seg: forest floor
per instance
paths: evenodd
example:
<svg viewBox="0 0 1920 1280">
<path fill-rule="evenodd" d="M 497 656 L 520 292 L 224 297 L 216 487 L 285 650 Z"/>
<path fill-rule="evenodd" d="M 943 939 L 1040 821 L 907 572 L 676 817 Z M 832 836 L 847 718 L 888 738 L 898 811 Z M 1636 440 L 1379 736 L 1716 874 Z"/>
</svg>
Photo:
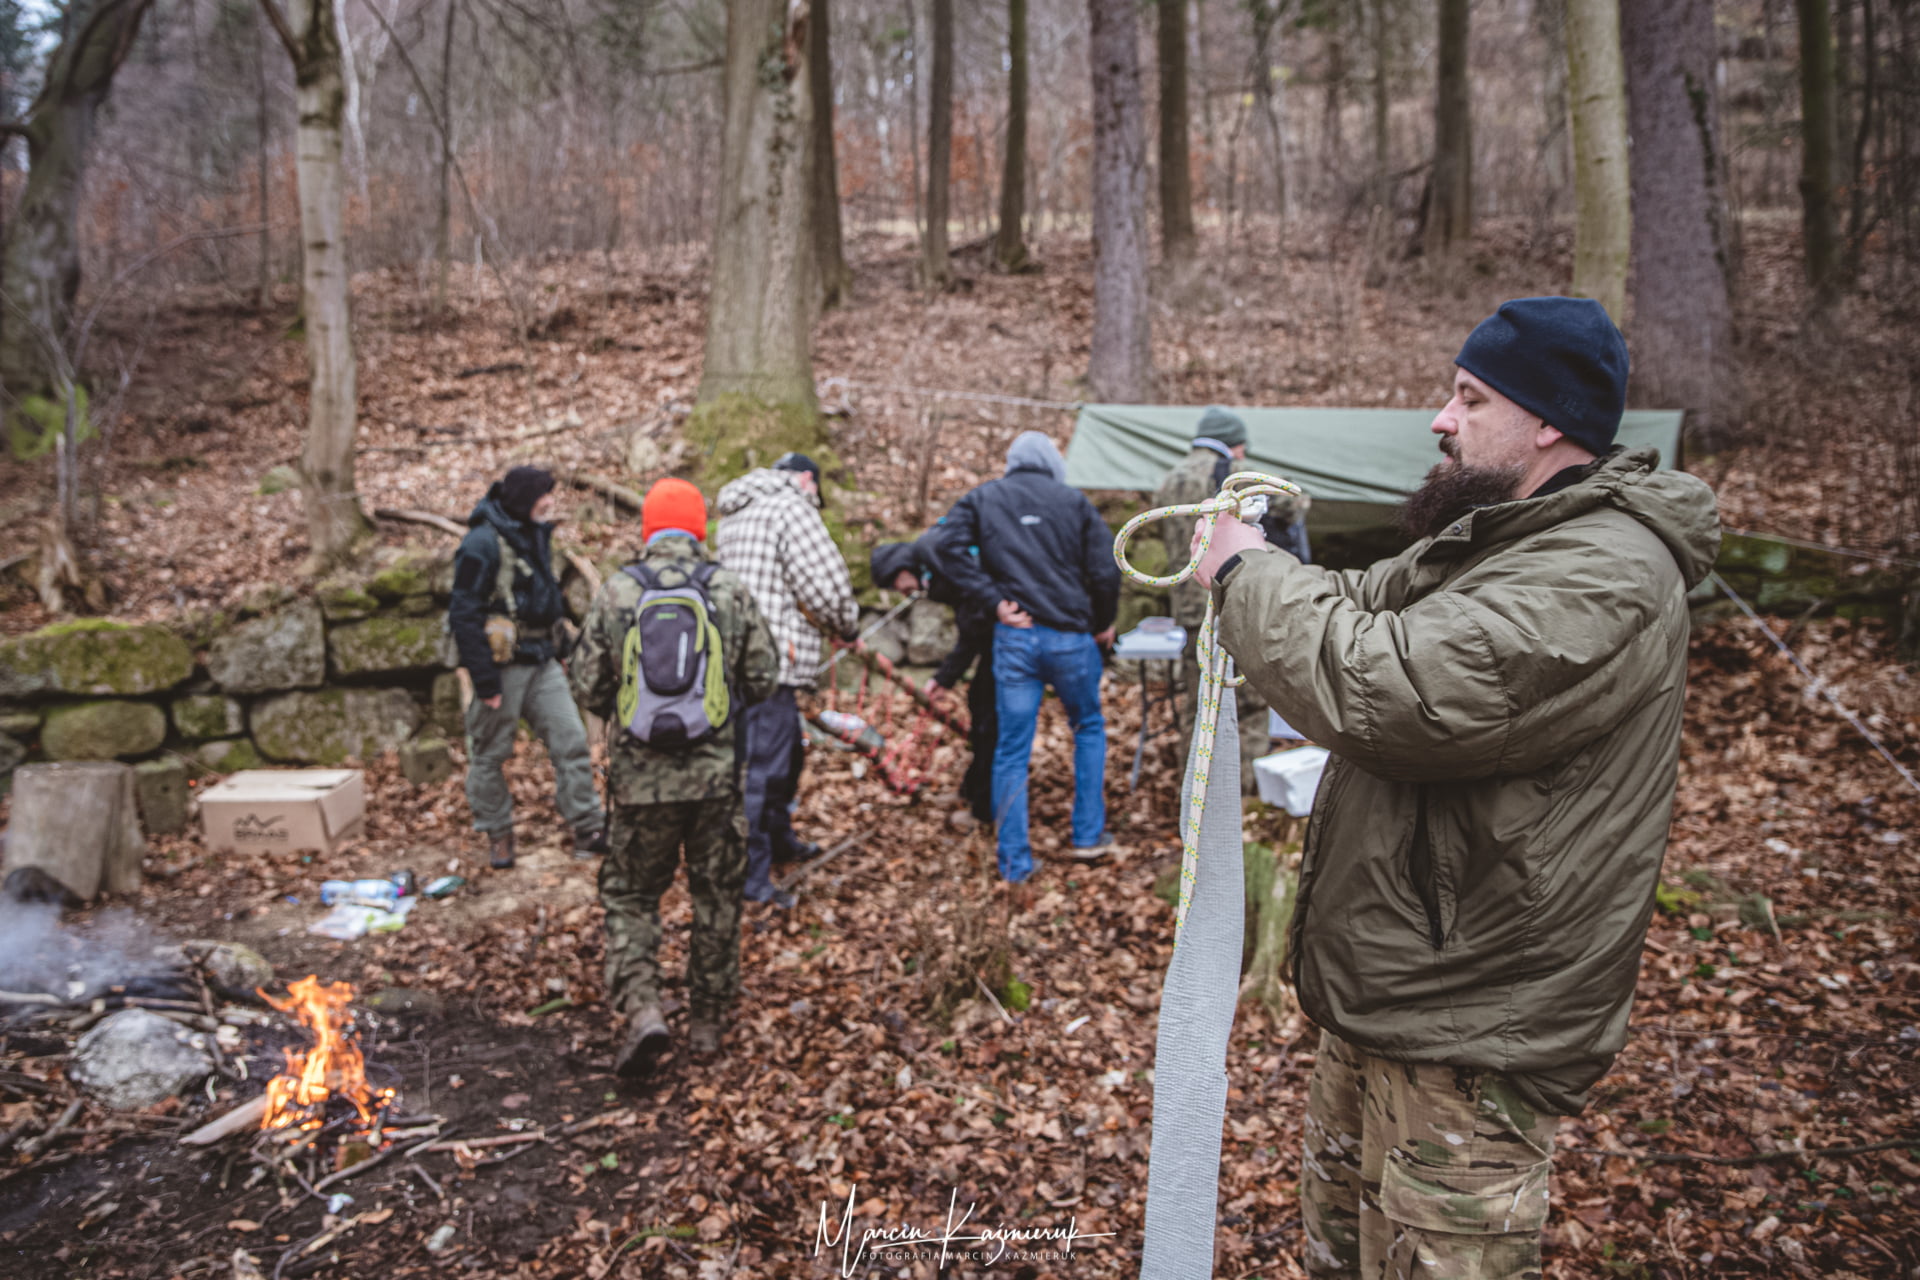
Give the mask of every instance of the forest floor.
<svg viewBox="0 0 1920 1280">
<path fill-rule="evenodd" d="M 743 993 L 723 1059 L 695 1064 L 676 1054 L 642 1087 L 610 1076 L 615 1025 L 599 1003 L 601 947 L 590 865 L 569 858 L 539 749 L 525 745 L 511 768 L 526 856 L 512 873 L 486 873 L 457 779 L 421 791 L 375 760 L 366 838 L 327 856 L 210 856 L 194 836 L 157 841 L 134 911 L 148 929 L 252 942 L 288 981 L 312 971 L 383 998 L 361 1018 L 371 1075 L 469 1139 L 541 1132 L 542 1140 L 392 1161 L 338 1186 L 355 1198 L 332 1214 L 288 1178 L 256 1181 L 234 1147 L 189 1156 L 172 1136 L 248 1091 L 133 1120 L 91 1111 L 40 1159 L 0 1165 L 0 1255 L 19 1276 L 241 1276 L 236 1249 L 276 1276 L 693 1277 L 849 1274 L 820 1227 L 942 1224 L 952 1198 L 980 1224 L 1082 1232 L 1072 1259 L 1006 1256 L 985 1273 L 1116 1276 L 1136 1273 L 1146 1179 L 1153 1027 L 1173 914 L 1152 888 L 1177 851 L 1173 747 L 1156 743 L 1139 794 L 1126 791 L 1138 691 L 1110 681 L 1108 797 L 1121 851 L 1096 867 L 1043 858 L 1031 901 L 998 890 L 986 841 L 953 835 L 938 804 L 894 798 L 839 753 L 812 752 L 801 806 L 804 834 L 842 852 L 801 879 L 796 911 L 747 909 Z M 1909 1276 L 1920 1263 L 1920 802 L 1750 625 L 1731 620 L 1696 633 L 1675 826 L 1626 1051 L 1559 1139 L 1546 1268 L 1551 1276 Z M 481 295 L 450 329 L 426 326 L 410 278 L 361 282 L 366 505 L 425 507 L 455 516 L 512 457 L 552 456 L 619 472 L 636 422 L 673 448 L 676 403 L 692 398 L 701 336 L 698 266 L 595 260 L 540 267 L 547 336 L 522 349 Z M 237 307 L 182 303 L 150 337 L 102 478 L 102 563 L 124 617 L 225 600 L 305 555 L 297 494 L 253 495 L 261 474 L 299 450 L 299 345 Z M 1460 335 L 1503 294 L 1538 291 L 1565 253 L 1514 232 L 1487 247 L 1465 286 L 1365 290 L 1356 267 L 1304 245 L 1264 276 L 1257 256 L 1156 327 L 1170 401 L 1434 404 Z M 1072 400 L 1089 303 L 1084 246 L 1060 243 L 1037 278 L 991 277 L 927 303 L 908 283 L 911 254 L 896 244 L 861 247 L 858 302 L 822 323 L 819 373 L 892 386 L 949 387 Z M 1748 442 L 1700 465 L 1721 488 L 1730 524 L 1909 555 L 1896 440 L 1840 428 L 1895 409 L 1915 361 L 1877 311 L 1841 366 L 1797 354 L 1790 326 L 1750 326 L 1776 366 L 1807 370 L 1790 413 L 1831 438 L 1774 433 L 1787 408 L 1758 398 Z M 1296 1158 L 1312 1028 L 1247 1006 L 1232 1039 L 1218 1275 L 1300 1276 Z M 1920 760 L 1920 692 L 1880 623 L 1779 619 L 1801 655 L 1911 768 Z M 915 524 L 924 397 L 861 390 L 833 430 L 861 521 L 894 532 Z M 423 904 L 402 932 L 340 944 L 307 935 L 320 880 L 400 869 L 469 876 L 461 896 Z M 1015 429 L 1066 430 L 1065 413 L 945 402 L 928 510 L 989 475 Z M 57 1113 L 70 1095 L 60 1037 L 19 1034 L 0 1044 L 0 1127 Z M 1069 807 L 1070 736 L 1050 704 L 1035 751 L 1034 824 L 1042 855 L 1059 848 Z M 678 886 L 665 903 L 667 974 L 683 965 L 690 904 Z M 535 441 L 476 443 L 572 412 L 582 425 Z M 578 503 L 575 536 L 611 547 L 625 532 Z M 998 1008 L 1001 954 L 1031 1003 Z M 525 371 L 458 375 L 529 358 L 541 409 L 527 408 Z M 1746 252 L 1779 256 L 1762 280 L 1782 281 L 1786 252 L 1754 232 Z M 1247 837 L 1275 840 L 1284 820 L 1254 806 Z M 0 626 L 32 626 L 37 608 L 18 595 Z M 264 1035 L 251 1045 L 254 1072 L 279 1065 Z M 0 500 L 30 510 L 27 486 L 2 480 Z M 950 744 L 935 773 L 958 776 Z M 932 1261 L 889 1264 L 931 1277 Z"/>
</svg>

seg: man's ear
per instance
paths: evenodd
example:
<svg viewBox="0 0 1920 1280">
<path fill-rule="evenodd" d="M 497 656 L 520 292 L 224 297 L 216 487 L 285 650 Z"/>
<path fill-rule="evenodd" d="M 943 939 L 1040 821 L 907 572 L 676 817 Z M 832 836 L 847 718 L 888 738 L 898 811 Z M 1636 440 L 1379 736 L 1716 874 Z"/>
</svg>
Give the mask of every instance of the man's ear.
<svg viewBox="0 0 1920 1280">
<path fill-rule="evenodd" d="M 1536 448 L 1545 449 L 1550 447 L 1566 437 L 1561 431 L 1542 420 L 1536 431 L 1535 442 Z"/>
</svg>

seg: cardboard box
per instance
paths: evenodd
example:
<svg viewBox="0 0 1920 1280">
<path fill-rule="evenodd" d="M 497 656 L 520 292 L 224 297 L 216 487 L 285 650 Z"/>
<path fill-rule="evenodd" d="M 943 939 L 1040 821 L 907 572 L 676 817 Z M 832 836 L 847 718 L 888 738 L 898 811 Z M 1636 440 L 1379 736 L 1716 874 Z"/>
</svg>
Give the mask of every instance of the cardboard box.
<svg viewBox="0 0 1920 1280">
<path fill-rule="evenodd" d="M 311 770 L 253 770 L 236 773 L 200 794 L 199 806 L 207 844 L 211 850 L 317 850 L 330 853 L 339 843 L 360 836 L 364 825 L 365 789 L 361 770 L 315 769 Z"/>
</svg>

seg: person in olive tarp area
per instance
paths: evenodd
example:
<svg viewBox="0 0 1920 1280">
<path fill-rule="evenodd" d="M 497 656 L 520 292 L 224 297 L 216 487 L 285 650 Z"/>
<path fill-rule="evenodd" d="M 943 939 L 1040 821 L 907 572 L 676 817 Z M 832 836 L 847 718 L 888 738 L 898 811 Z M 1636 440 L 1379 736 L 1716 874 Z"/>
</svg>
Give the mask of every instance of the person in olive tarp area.
<svg viewBox="0 0 1920 1280">
<path fill-rule="evenodd" d="M 934 602 L 953 608 L 957 639 L 928 680 L 928 694 L 940 699 L 966 679 L 970 759 L 959 793 L 967 807 L 948 816 L 951 825 L 964 829 L 993 822 L 992 773 L 997 727 L 992 645 L 995 616 L 970 601 L 938 567 L 938 526 L 913 542 L 879 543 L 870 554 L 870 574 L 875 585 L 905 594 L 922 593 Z"/>
<path fill-rule="evenodd" d="M 595 785 L 587 735 L 561 663 L 559 626 L 565 615 L 564 598 L 551 566 L 555 505 L 553 475 L 536 467 L 518 466 L 493 485 L 468 518 L 470 527 L 456 552 L 448 624 L 462 665 L 473 683 L 473 698 L 465 711 L 469 762 L 465 782 L 475 828 L 489 836 L 491 866 L 504 869 L 514 864 L 513 801 L 501 768 L 513 752 L 517 726 L 523 719 L 546 747 L 555 775 L 557 808 L 573 830 L 576 856 L 591 857 L 607 851 L 606 818 Z"/>
<path fill-rule="evenodd" d="M 1335 572 L 1304 564 L 1237 520 L 1219 520 L 1198 576 L 1213 590 L 1221 643 L 1240 671 L 1289 722 L 1332 752 L 1309 822 L 1288 954 L 1302 1008 L 1323 1029 L 1307 1102 L 1301 1187 L 1306 1269 L 1319 1276 L 1538 1276 L 1557 1117 L 1577 1114 L 1623 1044 L 1675 796 L 1688 654 L 1687 590 L 1709 573 L 1721 539 L 1714 495 L 1698 478 L 1657 468 L 1657 454 L 1615 446 L 1629 370 L 1625 341 L 1596 301 L 1554 297 L 1511 300 L 1472 331 L 1456 359 L 1451 399 L 1432 424 L 1444 457 L 1403 511 L 1413 546 L 1366 569 Z"/>
</svg>

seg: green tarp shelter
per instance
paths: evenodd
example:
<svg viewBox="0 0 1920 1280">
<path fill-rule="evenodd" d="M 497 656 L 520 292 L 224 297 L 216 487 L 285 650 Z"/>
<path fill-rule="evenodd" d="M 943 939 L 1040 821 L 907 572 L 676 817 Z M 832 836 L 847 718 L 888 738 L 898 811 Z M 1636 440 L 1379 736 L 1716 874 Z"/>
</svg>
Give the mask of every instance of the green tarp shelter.
<svg viewBox="0 0 1920 1280">
<path fill-rule="evenodd" d="M 1316 535 L 1370 529 L 1391 521 L 1391 510 L 1413 492 L 1440 455 L 1430 426 L 1437 410 L 1306 408 L 1283 409 L 1232 407 L 1249 429 L 1248 459 L 1257 467 L 1297 483 L 1314 499 L 1308 525 Z M 1081 407 L 1067 455 L 1067 484 L 1084 489 L 1151 491 L 1189 449 L 1195 426 L 1205 407 L 1097 404 Z M 1677 456 L 1682 414 L 1678 411 L 1629 411 L 1625 416 L 1617 439 L 1632 448 L 1658 448 L 1663 466 L 1671 468 Z"/>
</svg>

